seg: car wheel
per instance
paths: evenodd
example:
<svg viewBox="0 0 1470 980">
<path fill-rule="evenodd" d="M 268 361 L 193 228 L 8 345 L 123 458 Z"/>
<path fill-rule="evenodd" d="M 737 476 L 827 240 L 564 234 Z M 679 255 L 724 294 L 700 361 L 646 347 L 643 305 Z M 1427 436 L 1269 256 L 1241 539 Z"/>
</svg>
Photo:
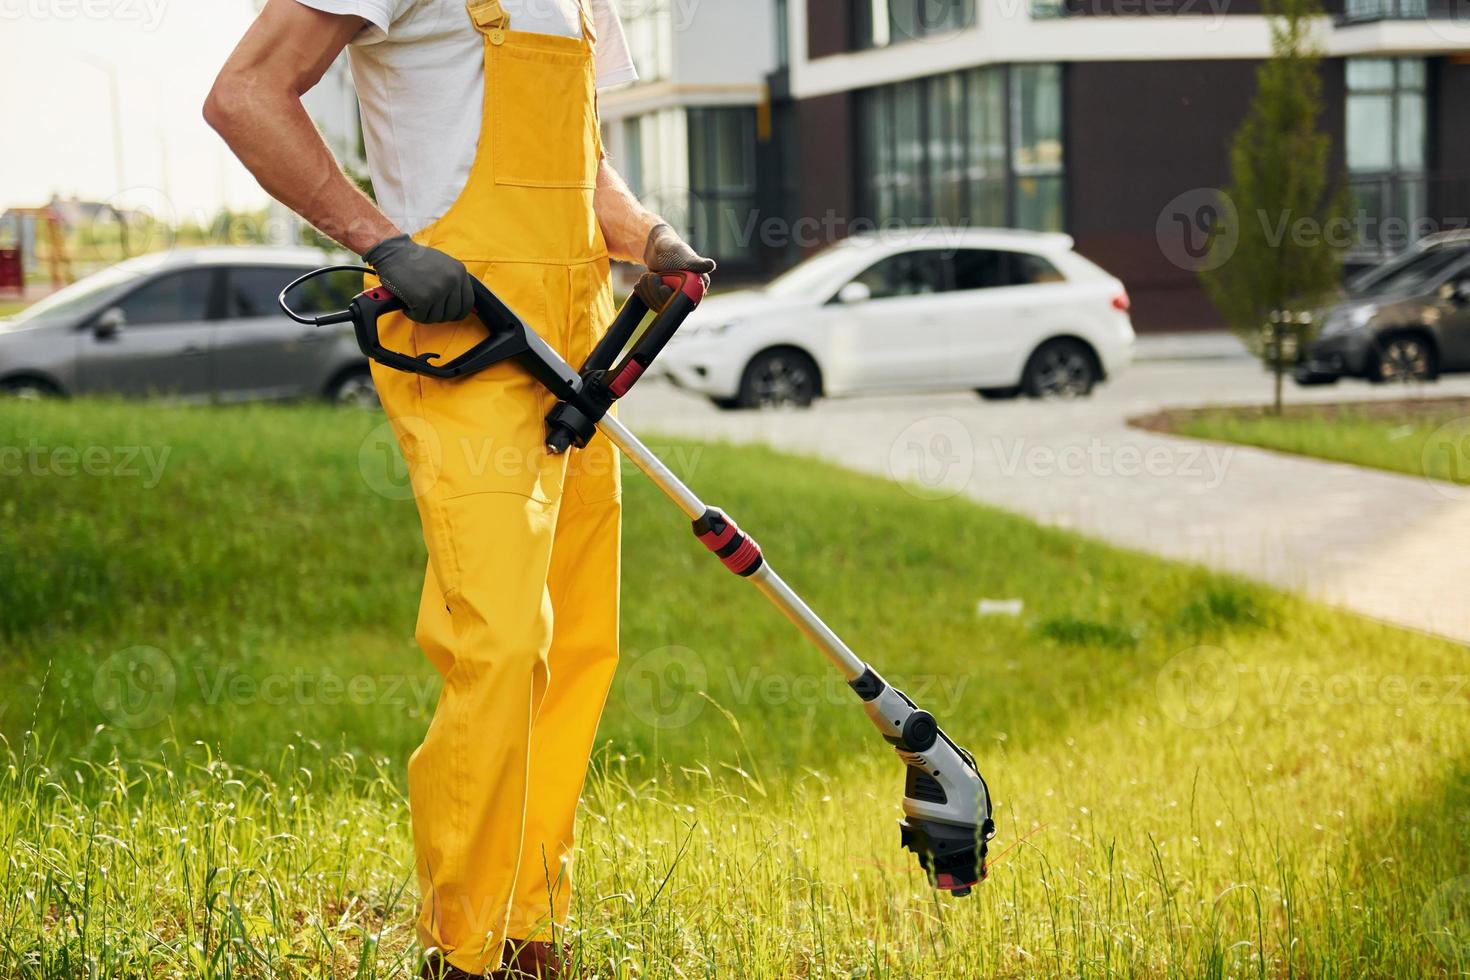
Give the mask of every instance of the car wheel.
<svg viewBox="0 0 1470 980">
<path fill-rule="evenodd" d="M 33 378 L 15 378 L 0 382 L 0 396 L 24 400 L 39 400 L 59 397 L 61 393 L 56 387 L 45 381 Z"/>
<path fill-rule="evenodd" d="M 376 409 L 381 406 L 369 369 L 361 368 L 344 373 L 332 384 L 327 393 L 327 398 L 333 405 L 344 408 L 367 409 Z"/>
<path fill-rule="evenodd" d="M 1098 379 L 1099 371 L 1092 351 L 1083 342 L 1067 339 L 1060 339 L 1045 343 L 1033 353 L 1023 372 L 1022 389 L 1031 398 L 1064 399 L 1083 397 L 1090 394 Z"/>
<path fill-rule="evenodd" d="M 819 393 L 819 374 L 815 362 L 803 352 L 792 349 L 775 349 L 758 354 L 744 370 L 738 400 L 741 407 L 752 408 L 783 407 L 809 407 Z"/>
<path fill-rule="evenodd" d="M 1437 358 L 1432 345 L 1422 334 L 1401 333 L 1387 336 L 1381 340 L 1376 350 L 1369 359 L 1368 378 L 1373 383 L 1403 383 L 1432 381 L 1437 377 Z"/>
<path fill-rule="evenodd" d="M 976 389 L 977 394 L 983 399 L 989 401 L 999 401 L 1015 399 L 1020 394 L 1021 390 L 1019 386 L 1012 386 L 1008 387 Z"/>
</svg>

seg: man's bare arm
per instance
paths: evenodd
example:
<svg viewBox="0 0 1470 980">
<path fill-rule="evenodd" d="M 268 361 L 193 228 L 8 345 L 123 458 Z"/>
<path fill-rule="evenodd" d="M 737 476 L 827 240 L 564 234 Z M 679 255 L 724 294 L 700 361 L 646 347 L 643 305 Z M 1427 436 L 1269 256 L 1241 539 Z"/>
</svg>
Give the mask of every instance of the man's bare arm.
<svg viewBox="0 0 1470 980">
<path fill-rule="evenodd" d="M 352 252 L 362 255 L 374 245 L 401 232 L 344 174 L 301 103 L 301 96 L 315 85 L 364 23 L 361 17 L 323 13 L 291 0 L 270 0 L 223 67 L 204 105 L 204 116 L 267 192 Z"/>
<path fill-rule="evenodd" d="M 640 203 L 610 163 L 605 159 L 600 162 L 595 199 L 595 211 L 612 258 L 646 265 L 650 270 L 659 272 L 681 270 L 698 272 L 706 276 L 717 267 L 712 260 L 699 256 L 670 226 Z"/>
<path fill-rule="evenodd" d="M 663 220 L 643 206 L 607 159 L 603 159 L 599 164 L 595 202 L 596 214 L 612 257 L 617 260 L 640 263 L 644 262 L 644 249 L 650 233 Z"/>
</svg>

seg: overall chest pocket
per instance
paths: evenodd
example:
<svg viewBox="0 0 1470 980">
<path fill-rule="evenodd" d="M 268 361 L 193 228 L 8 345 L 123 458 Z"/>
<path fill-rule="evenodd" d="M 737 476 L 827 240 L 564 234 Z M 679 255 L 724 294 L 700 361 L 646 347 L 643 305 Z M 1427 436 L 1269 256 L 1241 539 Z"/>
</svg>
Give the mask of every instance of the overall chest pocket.
<svg viewBox="0 0 1470 980">
<path fill-rule="evenodd" d="M 530 187 L 593 189 L 596 185 L 598 141 L 593 63 L 579 40 L 547 36 L 543 41 L 566 42 L 566 50 L 554 50 L 549 46 L 509 43 L 496 46 L 489 63 L 494 135 L 494 179 L 497 184 Z"/>
</svg>

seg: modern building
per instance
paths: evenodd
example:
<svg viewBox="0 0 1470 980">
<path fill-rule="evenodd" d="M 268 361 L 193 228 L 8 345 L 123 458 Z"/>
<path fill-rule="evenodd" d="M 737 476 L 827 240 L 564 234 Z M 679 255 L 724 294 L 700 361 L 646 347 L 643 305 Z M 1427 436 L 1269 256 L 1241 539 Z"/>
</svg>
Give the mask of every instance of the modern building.
<svg viewBox="0 0 1470 980">
<path fill-rule="evenodd" d="M 771 259 L 752 246 L 741 223 L 753 216 L 778 216 L 784 210 L 760 195 L 780 179 L 778 168 L 765 158 L 787 145 L 772 134 L 769 80 L 784 62 L 778 49 L 785 4 L 764 0 L 742 3 L 725 0 L 619 0 L 618 5 L 639 76 L 638 83 L 600 95 L 604 145 L 621 173 L 645 203 L 698 237 L 702 247 L 722 257 L 732 272 L 750 274 L 770 267 Z"/>
<path fill-rule="evenodd" d="M 1255 91 L 1255 71 L 1270 51 L 1270 25 L 1259 0 L 783 0 L 731 4 L 690 0 L 623 0 L 643 80 L 602 100 L 608 146 L 644 196 L 677 216 L 734 273 L 769 274 L 832 239 L 879 224 L 942 222 L 1066 230 L 1081 250 L 1129 283 L 1140 329 L 1192 329 L 1219 325 L 1194 275 L 1217 212 L 1213 190 L 1229 183 L 1228 144 Z M 1324 130 L 1333 137 L 1333 165 L 1349 179 L 1357 209 L 1353 230 L 1357 257 L 1394 250 L 1430 231 L 1463 226 L 1470 220 L 1470 0 L 1329 0 L 1329 13 L 1316 28 L 1324 58 Z"/>
</svg>

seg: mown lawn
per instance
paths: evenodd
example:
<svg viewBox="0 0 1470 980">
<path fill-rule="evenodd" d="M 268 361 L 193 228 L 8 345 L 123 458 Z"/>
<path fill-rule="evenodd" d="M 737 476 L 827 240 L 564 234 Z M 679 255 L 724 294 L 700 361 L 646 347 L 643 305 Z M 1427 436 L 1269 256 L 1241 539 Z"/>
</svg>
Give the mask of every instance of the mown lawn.
<svg viewBox="0 0 1470 980">
<path fill-rule="evenodd" d="M 1281 416 L 1272 416 L 1259 409 L 1209 409 L 1172 412 L 1147 420 L 1151 426 L 1195 437 L 1230 442 L 1418 476 L 1470 486 L 1470 399 L 1443 399 L 1417 399 L 1401 402 L 1292 406 Z"/>
<path fill-rule="evenodd" d="M 896 841 L 901 769 L 823 662 L 761 598 L 708 559 L 679 514 L 634 474 L 627 481 L 624 663 L 609 705 L 581 822 L 578 898 L 568 939 L 591 976 L 627 978 L 926 978 L 1101 975 L 1204 977 L 1465 975 L 1470 969 L 1470 673 L 1463 648 L 1357 619 L 1236 580 L 1102 546 L 962 501 L 930 502 L 881 481 L 763 450 L 669 443 L 669 463 L 761 538 L 771 559 L 853 645 L 934 712 L 976 754 L 998 804 L 992 879 L 967 900 L 936 899 Z M 436 693 L 411 637 L 423 557 L 414 511 L 385 455 L 381 418 L 308 407 L 188 409 L 80 403 L 0 405 L 0 715 L 9 759 L 0 776 L 0 977 L 407 977 L 411 963 L 413 884 L 403 772 Z M 980 598 L 1024 598 L 1021 617 L 978 617 Z"/>
</svg>

